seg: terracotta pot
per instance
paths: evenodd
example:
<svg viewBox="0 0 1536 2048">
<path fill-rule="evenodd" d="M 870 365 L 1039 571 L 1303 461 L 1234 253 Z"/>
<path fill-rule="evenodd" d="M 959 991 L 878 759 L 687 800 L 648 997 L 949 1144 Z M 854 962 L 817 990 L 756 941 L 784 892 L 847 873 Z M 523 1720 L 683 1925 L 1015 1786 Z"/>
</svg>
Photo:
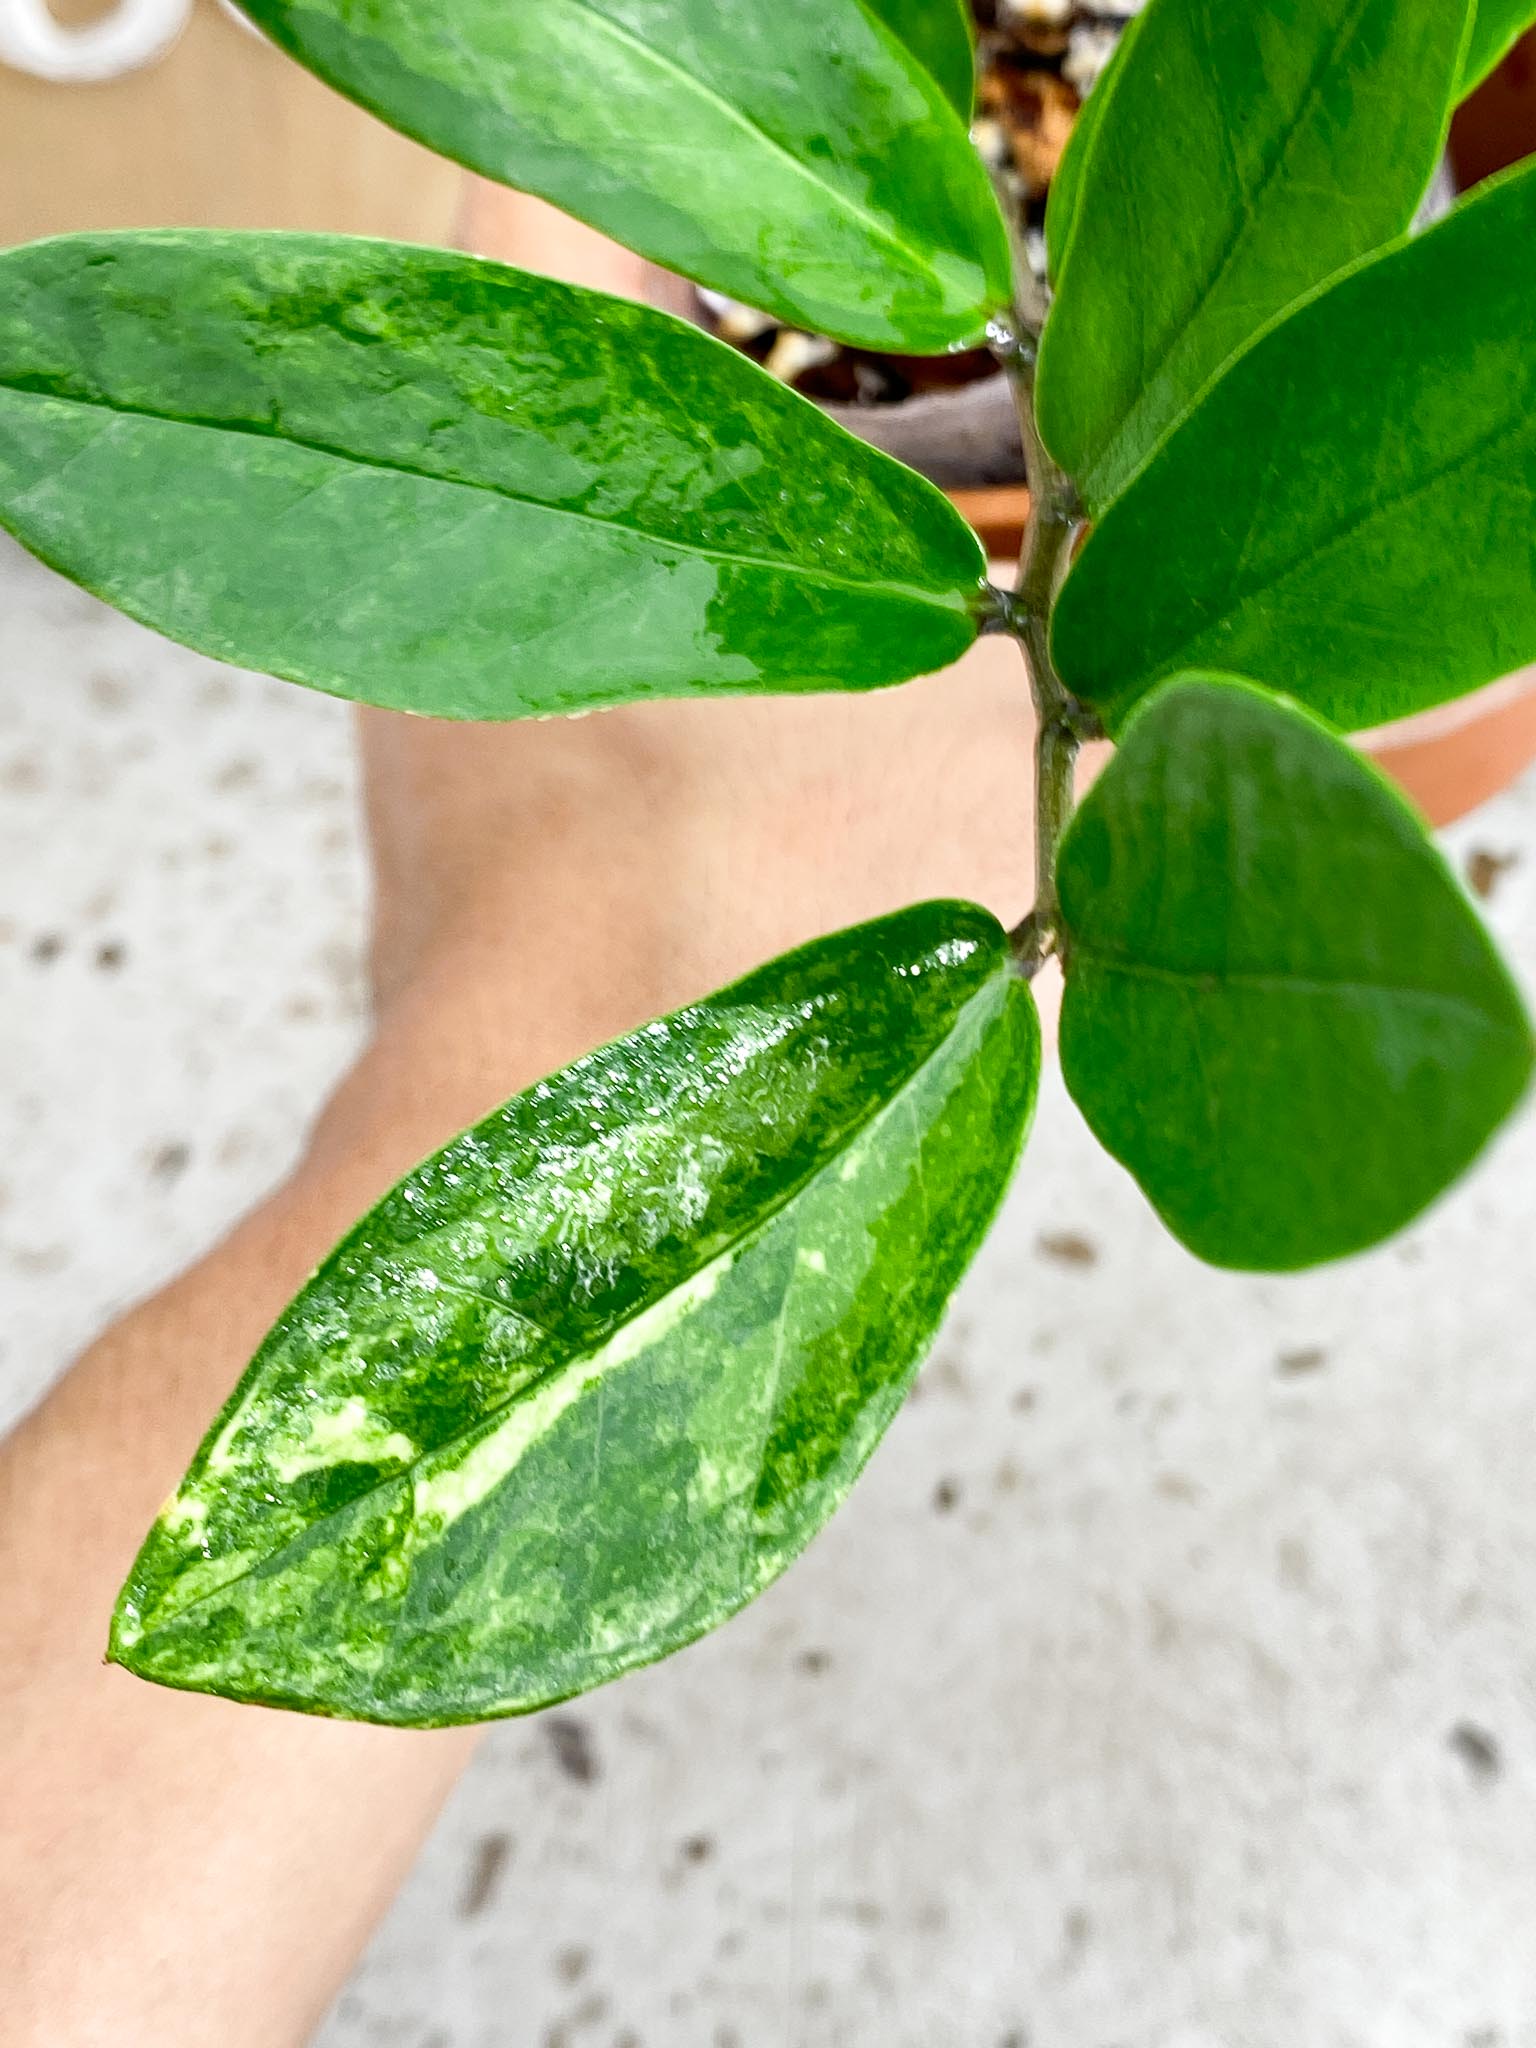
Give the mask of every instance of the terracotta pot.
<svg viewBox="0 0 1536 2048">
<path fill-rule="evenodd" d="M 1017 559 L 1029 507 L 1029 492 L 1023 485 L 1006 485 L 992 488 L 953 490 L 948 495 L 980 536 L 990 558 Z"/>
<path fill-rule="evenodd" d="M 1399 784 L 1434 825 L 1448 825 L 1513 784 L 1536 758 L 1536 666 L 1433 710 L 1360 735 L 1359 742 Z"/>
<path fill-rule="evenodd" d="M 1528 36 L 1458 112 L 1452 126 L 1450 153 L 1460 187 L 1465 190 L 1511 165 L 1536 150 L 1536 35 Z"/>
</svg>

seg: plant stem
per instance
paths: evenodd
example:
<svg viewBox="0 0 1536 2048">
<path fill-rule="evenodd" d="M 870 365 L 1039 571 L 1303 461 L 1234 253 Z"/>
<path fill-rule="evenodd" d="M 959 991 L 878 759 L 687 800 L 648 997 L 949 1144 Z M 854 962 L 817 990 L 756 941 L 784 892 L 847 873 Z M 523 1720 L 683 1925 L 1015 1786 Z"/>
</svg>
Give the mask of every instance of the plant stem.
<svg viewBox="0 0 1536 2048">
<path fill-rule="evenodd" d="M 1014 299 L 1012 318 L 1021 334 L 1038 341 L 1049 309 L 1049 289 L 1031 264 L 1018 203 L 1010 191 L 1000 166 L 987 159 L 986 167 L 1007 233 L 1012 261 Z"/>
<path fill-rule="evenodd" d="M 1057 865 L 1060 843 L 1073 812 L 1075 763 L 1080 743 L 1094 728 L 1094 720 L 1061 683 L 1050 650 L 1050 613 L 1071 563 L 1073 545 L 1081 525 L 1082 509 L 1074 486 L 1040 439 L 1034 405 L 1037 344 L 1021 315 L 1015 321 L 994 323 L 991 344 L 1010 381 L 1018 414 L 1031 502 L 1015 590 L 1008 606 L 1009 628 L 1022 647 L 1038 722 L 1036 746 L 1036 835 L 1037 887 L 1034 908 L 1009 939 L 1020 973 L 1030 979 L 1061 944 Z"/>
</svg>

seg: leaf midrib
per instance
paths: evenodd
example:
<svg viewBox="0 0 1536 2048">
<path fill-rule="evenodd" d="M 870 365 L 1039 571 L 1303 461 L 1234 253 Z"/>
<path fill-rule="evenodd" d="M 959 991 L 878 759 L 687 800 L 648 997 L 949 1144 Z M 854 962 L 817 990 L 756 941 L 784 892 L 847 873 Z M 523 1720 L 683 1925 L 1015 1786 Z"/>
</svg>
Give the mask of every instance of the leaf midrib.
<svg viewBox="0 0 1536 2048">
<path fill-rule="evenodd" d="M 1526 1043 L 1526 1036 L 1464 995 L 1407 984 L 1368 980 L 1347 976 L 1307 975 L 1249 969 L 1183 968 L 1121 955 L 1078 942 L 1070 949 L 1073 961 L 1090 965 L 1100 972 L 1176 988 L 1184 992 L 1207 993 L 1212 982 L 1220 992 L 1228 989 L 1272 995 L 1335 996 L 1394 1000 L 1442 1009 L 1474 1019 L 1483 1030 Z"/>
<path fill-rule="evenodd" d="M 1371 0 L 1355 0 L 1355 5 L 1311 73 L 1293 115 L 1276 140 L 1273 151 L 1253 186 L 1239 185 L 1240 215 L 1231 228 L 1227 240 L 1207 281 L 1199 286 L 1170 324 L 1153 360 L 1143 359 L 1133 406 L 1107 437 L 1089 465 L 1096 476 L 1114 451 L 1123 446 L 1151 403 L 1150 390 L 1182 348 L 1188 350 L 1190 329 L 1214 298 L 1255 228 L 1254 209 L 1261 203 L 1284 166 L 1320 96 L 1323 83 L 1347 41 L 1356 31 Z M 1181 415 L 1186 418 L 1200 394 L 1192 394 Z M 1207 378 L 1201 388 L 1208 388 L 1213 379 Z"/>
<path fill-rule="evenodd" d="M 0 391 L 40 402 L 125 419 L 137 419 L 170 428 L 268 441 L 346 466 L 377 471 L 449 490 L 470 491 L 612 533 L 628 534 L 653 548 L 732 567 L 801 578 L 824 588 L 924 604 L 947 613 L 964 612 L 966 594 L 958 585 L 949 596 L 911 584 L 878 577 L 862 579 L 815 568 L 794 559 L 734 552 L 659 535 L 637 525 L 562 506 L 489 482 L 443 476 L 378 457 L 332 447 L 325 443 L 248 422 L 226 422 L 191 418 L 106 397 L 83 397 L 38 390 L 0 378 Z"/>
<path fill-rule="evenodd" d="M 1253 210 L 1274 183 L 1312 112 L 1339 50 L 1358 27 L 1370 0 L 1357 0 L 1353 10 L 1313 70 L 1289 120 L 1275 140 L 1270 157 L 1251 186 L 1236 181 L 1240 209 L 1214 267 L 1169 321 L 1151 357 L 1143 352 L 1135 392 L 1123 415 L 1106 429 L 1095 450 L 1082 461 L 1085 480 L 1098 492 L 1098 479 L 1114 455 L 1123 449 L 1151 405 L 1151 389 L 1190 338 L 1190 331 L 1223 282 L 1253 230 Z M 1174 419 L 1188 418 L 1200 393 L 1193 393 Z M 1074 232 L 1063 255 L 1063 280 L 1075 241 Z M 1202 390 L 1214 383 L 1214 373 L 1202 381 Z M 1122 494 L 1127 481 L 1123 478 L 1114 496 Z M 1167 423 L 1158 439 L 1167 438 Z M 1145 469 L 1145 459 L 1134 468 Z"/>
<path fill-rule="evenodd" d="M 565 0 L 567 4 L 600 23 L 611 38 L 642 53 L 661 70 L 679 82 L 782 159 L 814 189 L 825 193 L 834 203 L 874 235 L 937 280 L 939 274 L 935 264 L 923 260 L 922 252 L 902 239 L 891 226 L 832 183 L 775 138 L 743 109 L 732 105 L 715 88 L 686 70 L 680 63 L 594 5 L 592 0 Z M 888 30 L 887 39 L 924 78 L 932 80 L 938 96 L 949 106 L 940 86 L 906 44 Z"/>
<path fill-rule="evenodd" d="M 1184 657 L 1224 629 L 1257 600 L 1278 591 L 1323 558 L 1368 530 L 1373 524 L 1400 512 L 1426 494 L 1437 489 L 1492 448 L 1502 444 L 1521 449 L 1536 433 L 1536 425 L 1521 393 L 1521 401 L 1480 432 L 1474 440 L 1420 476 L 1409 479 L 1382 496 L 1334 521 L 1326 530 L 1310 535 L 1304 547 L 1282 563 L 1272 564 L 1224 594 L 1218 607 L 1156 662 L 1158 674 L 1190 665 Z"/>
<path fill-rule="evenodd" d="M 388 1486 L 411 1484 L 419 1467 L 495 1426 L 520 1403 L 535 1396 L 550 1380 L 593 1361 L 634 1321 L 664 1309 L 668 1303 L 698 1283 L 700 1276 L 737 1257 L 812 1185 L 833 1168 L 864 1137 L 893 1112 L 954 1043 L 968 1019 L 984 1001 L 1006 1000 L 1008 989 L 1007 965 L 999 963 L 982 986 L 963 1004 L 932 1051 L 911 1071 L 896 1091 L 868 1113 L 844 1127 L 838 1145 L 695 1268 L 632 1316 L 618 1323 L 598 1347 L 554 1361 L 519 1386 L 515 1392 L 473 1421 L 422 1450 L 398 1469 L 312 1521 L 176 1609 L 161 1626 L 172 1629 L 203 1604 L 222 1595 L 257 1571 L 266 1571 L 286 1553 Z M 158 1630 L 147 1616 L 133 1644 L 146 1644 Z M 180 1489 L 164 1513 L 182 1505 L 187 1496 Z"/>
<path fill-rule="evenodd" d="M 905 267 L 941 285 L 939 267 L 917 247 L 903 240 L 893 227 L 829 181 L 768 132 L 742 108 L 735 107 L 717 91 L 658 48 L 586 0 L 565 0 L 565 5 L 587 16 L 602 34 L 632 50 L 702 100 L 784 162 L 804 182 L 904 259 Z M 366 87 L 347 79 L 333 62 L 324 64 L 323 74 L 340 90 L 358 98 L 394 126 L 395 111 L 379 106 Z M 933 83 L 935 96 L 949 108 L 943 89 L 900 38 L 890 35 L 891 47 L 900 50 L 913 70 Z M 421 62 L 412 62 L 408 68 L 418 77 L 440 86 L 446 82 Z M 477 167 L 492 176 L 500 175 L 483 160 Z M 445 147 L 434 137 L 422 135 L 431 147 Z M 304 39 L 291 34 L 289 39 L 303 47 Z M 518 4 L 533 4 L 533 0 L 518 0 Z M 505 66 L 515 71 L 515 59 Z M 311 61 L 307 49 L 303 61 Z"/>
</svg>

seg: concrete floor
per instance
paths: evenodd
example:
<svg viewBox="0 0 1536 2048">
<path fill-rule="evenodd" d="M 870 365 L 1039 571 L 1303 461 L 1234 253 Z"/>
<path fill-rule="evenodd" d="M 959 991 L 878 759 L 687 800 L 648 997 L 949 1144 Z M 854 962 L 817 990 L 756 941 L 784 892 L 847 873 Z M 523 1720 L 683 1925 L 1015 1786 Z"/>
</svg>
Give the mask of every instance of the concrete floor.
<svg viewBox="0 0 1536 2048">
<path fill-rule="evenodd" d="M 847 1510 L 799 1568 L 728 1630 L 666 1666 L 490 1740 L 320 2040 L 323 2048 L 1473 2048 L 1536 2048 L 1536 1712 L 1529 1612 L 1536 1559 L 1531 1251 L 1536 1215 L 1536 1119 L 1407 1240 L 1333 1274 L 1279 1283 L 1206 1273 L 1168 1242 L 1051 1084 L 1020 1184 L 912 1403 Z M 113 1314 L 187 1261 L 282 1171 L 313 1108 L 360 1038 L 364 896 L 346 713 L 334 703 L 206 664 L 113 617 L 0 542 L 0 1423 L 21 1410 Z M 1529 984 L 1536 987 L 1536 782 L 1459 831 L 1454 854 L 1511 856 L 1488 909 Z"/>
</svg>

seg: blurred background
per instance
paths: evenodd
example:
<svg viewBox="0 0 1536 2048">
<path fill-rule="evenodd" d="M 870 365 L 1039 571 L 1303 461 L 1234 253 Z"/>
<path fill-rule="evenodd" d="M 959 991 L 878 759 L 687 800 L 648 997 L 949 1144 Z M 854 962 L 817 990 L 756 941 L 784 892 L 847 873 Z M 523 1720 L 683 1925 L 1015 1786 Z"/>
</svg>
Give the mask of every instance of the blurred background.
<svg viewBox="0 0 1536 2048">
<path fill-rule="evenodd" d="M 1536 1705 L 1529 1611 L 1536 1556 L 1530 1453 L 1536 1400 L 1528 1248 L 1536 1224 L 1536 1122 L 1518 1124 L 1472 1181 L 1401 1242 L 1333 1273 L 1280 1282 L 1211 1274 L 1179 1252 L 1077 1122 L 1052 1076 L 1026 1170 L 911 1404 L 851 1504 L 799 1568 L 724 1632 L 656 1671 L 492 1737 L 321 2039 L 322 2048 L 1296 2048 L 1536 2048 Z M 202 661 L 103 609 L 0 539 L 0 1417 L 13 1420 L 108 1319 L 195 1256 L 284 1171 L 314 1110 L 363 1037 L 366 898 L 349 715 L 341 704 Z M 102 47 L 22 35 L 33 6 L 0 0 L 0 244 L 83 226 L 176 222 L 324 227 L 443 242 L 465 216 L 461 175 L 336 100 L 210 0 L 149 0 L 149 61 L 102 78 Z M 1034 211 L 1116 14 L 1028 1 L 988 13 L 990 138 Z M 1452 830 L 1447 847 L 1525 979 L 1536 988 L 1536 780 L 1524 776 Z M 919 368 L 858 365 L 717 305 L 744 345 L 839 405 L 897 408 L 929 389 Z M 1536 145 L 1536 64 L 1527 48 L 1461 118 L 1455 158 L 1468 179 Z M 1510 781 L 1522 743 L 1492 726 L 1445 807 Z M 55 28 L 103 34 L 104 10 L 56 0 Z"/>
</svg>

